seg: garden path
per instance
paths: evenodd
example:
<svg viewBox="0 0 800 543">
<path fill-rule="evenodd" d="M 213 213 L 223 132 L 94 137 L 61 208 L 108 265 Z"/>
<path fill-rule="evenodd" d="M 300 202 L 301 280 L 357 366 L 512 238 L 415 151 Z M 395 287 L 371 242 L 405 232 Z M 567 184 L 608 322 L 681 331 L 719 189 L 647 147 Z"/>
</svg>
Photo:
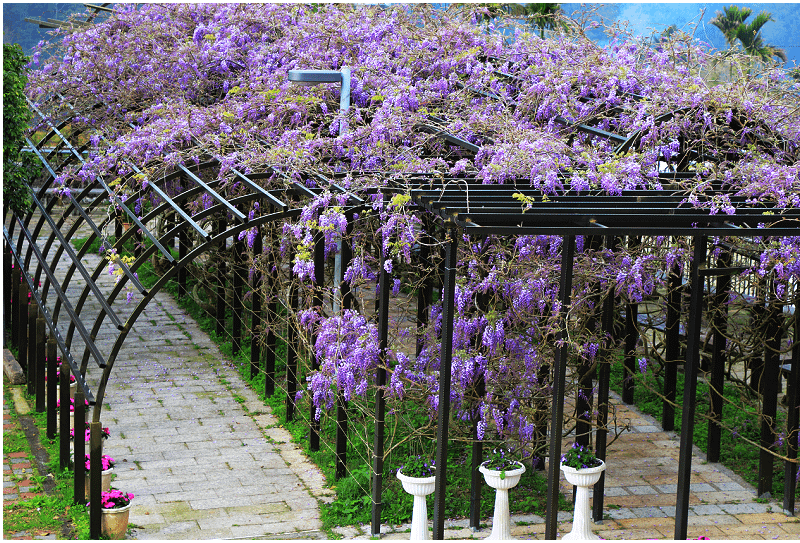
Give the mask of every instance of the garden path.
<svg viewBox="0 0 800 543">
<path fill-rule="evenodd" d="M 100 422 L 112 433 L 103 450 L 117 461 L 113 486 L 136 495 L 129 522 L 136 527 L 131 534 L 138 539 L 287 538 L 310 539 L 323 538 L 317 498 L 325 499 L 332 492 L 324 487 L 324 476 L 290 441 L 290 437 L 209 337 L 195 323 L 166 292 L 157 294 L 133 327 L 112 369 Z M 113 305 L 124 322 L 135 305 L 122 302 Z M 114 279 L 106 272 L 96 282 L 105 293 L 113 287 Z M 85 283 L 75 277 L 68 294 L 73 301 Z M 85 258 L 88 269 L 94 269 L 101 258 L 96 253 Z M 111 345 L 103 345 L 103 330 L 96 336 L 101 352 L 108 353 Z M 99 307 L 86 307 L 81 314 L 84 319 L 99 312 Z M 61 277 L 67 270 L 63 258 L 56 271 Z M 90 381 L 99 379 L 99 370 L 90 371 Z M 112 342 L 118 334 L 110 332 L 106 337 Z M 81 343 L 75 340 L 76 354 Z"/>
</svg>

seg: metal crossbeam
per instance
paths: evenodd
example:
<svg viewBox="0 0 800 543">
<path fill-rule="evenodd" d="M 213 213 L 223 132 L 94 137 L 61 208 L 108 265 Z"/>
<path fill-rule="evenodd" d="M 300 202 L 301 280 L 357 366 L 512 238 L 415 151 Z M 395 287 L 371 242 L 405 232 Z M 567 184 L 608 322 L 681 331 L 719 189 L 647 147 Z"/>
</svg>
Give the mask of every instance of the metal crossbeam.
<svg viewBox="0 0 800 543">
<path fill-rule="evenodd" d="M 70 351 L 63 339 L 44 302 L 41 298 L 38 292 L 34 287 L 35 283 L 21 264 L 19 256 L 10 242 L 12 238 L 4 225 L 4 236 L 9 243 L 8 244 L 13 257 L 19 267 L 22 274 L 29 286 L 29 290 L 43 316 L 45 321 L 50 329 L 51 333 L 63 355 L 63 360 L 66 360 L 70 367 L 72 373 L 81 387 L 87 400 L 91 405 L 95 403 L 94 395 L 80 372 L 77 364 L 72 356 Z M 101 364 L 98 360 L 99 367 L 105 367 L 105 363 Z"/>
<path fill-rule="evenodd" d="M 41 214 L 62 246 L 67 255 L 83 277 L 87 285 L 91 290 L 113 323 L 119 330 L 123 330 L 123 325 L 119 318 L 109 305 L 83 264 L 75 254 L 69 242 L 64 237 L 48 212 L 36 196 L 32 194 L 31 196 L 35 204 L 39 209 Z"/>
<path fill-rule="evenodd" d="M 92 338 L 83 325 L 82 321 L 75 312 L 69 300 L 60 287 L 55 276 L 48 266 L 44 257 L 22 221 L 18 216 L 14 215 L 19 224 L 22 232 L 36 256 L 53 287 L 54 292 L 61 301 L 70 319 L 78 330 L 88 349 L 101 369 L 107 364 L 97 349 Z M 11 238 L 7 230 L 4 225 L 4 234 L 10 243 Z"/>
</svg>

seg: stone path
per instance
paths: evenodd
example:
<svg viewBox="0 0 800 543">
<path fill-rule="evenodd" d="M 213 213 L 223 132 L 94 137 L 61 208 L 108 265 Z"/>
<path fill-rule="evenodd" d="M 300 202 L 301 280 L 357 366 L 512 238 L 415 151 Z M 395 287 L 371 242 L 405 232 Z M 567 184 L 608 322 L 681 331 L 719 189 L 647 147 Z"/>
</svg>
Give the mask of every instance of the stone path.
<svg viewBox="0 0 800 543">
<path fill-rule="evenodd" d="M 141 527 L 134 531 L 137 539 L 176 539 L 251 538 L 279 534 L 319 538 L 319 509 L 317 499 L 330 495 L 321 473 L 289 442 L 290 438 L 207 336 L 167 295 L 156 297 L 134 327 L 117 362 L 106 395 L 102 421 L 112 431 L 104 451 L 117 460 L 115 486 L 136 494 L 130 522 Z"/>
</svg>

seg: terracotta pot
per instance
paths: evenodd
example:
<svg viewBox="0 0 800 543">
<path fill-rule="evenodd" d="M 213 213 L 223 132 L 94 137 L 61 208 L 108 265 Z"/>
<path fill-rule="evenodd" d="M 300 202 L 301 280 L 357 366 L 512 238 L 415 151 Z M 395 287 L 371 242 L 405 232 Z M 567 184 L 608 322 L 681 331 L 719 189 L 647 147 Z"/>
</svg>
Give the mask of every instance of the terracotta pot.
<svg viewBox="0 0 800 543">
<path fill-rule="evenodd" d="M 434 492 L 436 476 L 420 478 L 407 476 L 398 471 L 396 476 L 401 482 L 405 491 L 414 497 L 412 517 L 412 524 L 410 540 L 429 540 L 427 513 L 426 496 Z"/>
<path fill-rule="evenodd" d="M 110 539 L 124 539 L 126 534 L 129 521 L 129 515 L 132 502 L 126 506 L 118 508 L 110 509 L 101 508 L 101 533 Z"/>
</svg>

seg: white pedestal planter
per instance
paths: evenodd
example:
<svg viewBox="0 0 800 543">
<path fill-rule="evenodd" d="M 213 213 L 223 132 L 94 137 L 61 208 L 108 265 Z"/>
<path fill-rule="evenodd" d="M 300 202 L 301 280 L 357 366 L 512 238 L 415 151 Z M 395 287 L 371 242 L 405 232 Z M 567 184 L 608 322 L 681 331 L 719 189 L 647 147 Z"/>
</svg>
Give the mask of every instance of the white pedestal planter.
<svg viewBox="0 0 800 543">
<path fill-rule="evenodd" d="M 606 466 L 604 462 L 601 465 L 593 468 L 587 468 L 578 470 L 567 466 L 561 465 L 561 469 L 564 473 L 565 477 L 568 482 L 576 487 L 576 493 L 574 509 L 574 518 L 571 532 L 563 536 L 561 540 L 599 540 L 600 538 L 591 531 L 590 527 L 592 522 L 590 517 L 589 496 L 589 488 L 593 486 L 599 479 Z"/>
<path fill-rule="evenodd" d="M 398 470 L 397 477 L 401 482 L 405 491 L 415 497 L 414 498 L 412 517 L 412 524 L 410 540 L 430 540 L 428 530 L 426 496 L 434 492 L 435 488 L 435 476 L 423 478 L 407 477 Z"/>
<path fill-rule="evenodd" d="M 521 476 L 525 473 L 526 469 L 524 465 L 519 464 L 519 468 L 511 470 L 505 470 L 505 478 L 500 478 L 503 472 L 487 469 L 484 465 L 479 466 L 479 470 L 484 476 L 485 481 L 488 485 L 496 490 L 496 494 L 492 532 L 486 539 L 491 540 L 512 540 L 510 532 L 510 515 L 508 495 L 508 490 L 518 484 Z"/>
</svg>

